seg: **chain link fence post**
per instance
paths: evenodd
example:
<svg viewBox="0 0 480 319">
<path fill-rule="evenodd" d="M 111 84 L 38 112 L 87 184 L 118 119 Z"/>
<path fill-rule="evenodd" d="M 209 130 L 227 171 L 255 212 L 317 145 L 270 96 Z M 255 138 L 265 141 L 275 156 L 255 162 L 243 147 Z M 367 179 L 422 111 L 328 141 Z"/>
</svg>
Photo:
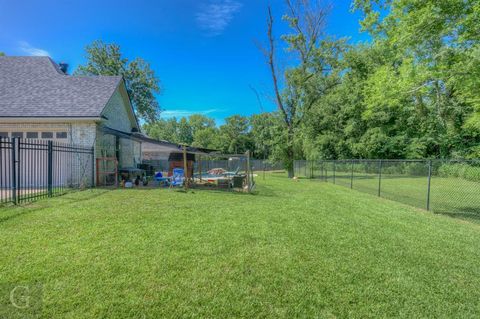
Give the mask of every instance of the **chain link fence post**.
<svg viewBox="0 0 480 319">
<path fill-rule="evenodd" d="M 335 181 L 336 177 L 336 160 L 333 160 L 333 184 L 336 184 L 336 179 Z"/>
<path fill-rule="evenodd" d="M 353 184 L 354 168 L 354 160 L 352 160 L 351 165 L 351 179 L 350 188 L 353 189 Z"/>
<path fill-rule="evenodd" d="M 428 178 L 427 195 L 427 211 L 431 210 L 430 209 L 430 202 L 431 184 L 432 166 L 432 160 L 429 160 L 428 165 Z"/>
<path fill-rule="evenodd" d="M 381 159 L 379 162 L 379 169 L 378 186 L 378 195 L 380 198 L 381 194 L 381 186 L 382 174 L 382 170 L 383 162 Z"/>
</svg>

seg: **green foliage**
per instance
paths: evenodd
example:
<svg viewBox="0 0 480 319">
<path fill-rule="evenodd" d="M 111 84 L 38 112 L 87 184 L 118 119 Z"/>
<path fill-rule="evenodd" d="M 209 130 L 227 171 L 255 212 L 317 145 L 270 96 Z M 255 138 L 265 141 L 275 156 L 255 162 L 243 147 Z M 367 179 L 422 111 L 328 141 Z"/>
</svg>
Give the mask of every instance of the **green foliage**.
<svg viewBox="0 0 480 319">
<path fill-rule="evenodd" d="M 160 107 L 155 96 L 161 93 L 160 83 L 158 78 L 147 62 L 140 58 L 136 58 L 130 61 L 123 56 L 118 45 L 114 44 L 107 44 L 101 41 L 95 41 L 86 47 L 86 55 L 87 61 L 85 65 L 80 65 L 74 73 L 76 75 L 114 75 L 123 77 L 134 109 L 137 116 L 147 122 L 154 122 L 158 117 L 160 113 Z"/>
<path fill-rule="evenodd" d="M 245 153 L 247 150 L 254 151 L 255 147 L 250 130 L 250 122 L 249 118 L 238 115 L 231 116 L 225 119 L 225 124 L 217 127 L 214 120 L 203 115 L 199 114 L 193 114 L 187 118 L 183 117 L 179 119 L 174 118 L 166 119 L 161 119 L 153 123 L 148 123 L 143 126 L 144 131 L 150 136 L 157 139 L 186 144 L 204 148 L 215 149 L 227 153 Z"/>
<path fill-rule="evenodd" d="M 397 0 L 385 1 L 355 0 L 354 7 L 364 13 L 363 27 L 374 38 L 371 43 L 346 47 L 341 54 L 335 56 L 334 51 L 316 49 L 337 63 L 329 63 L 330 73 L 317 72 L 315 78 L 325 80 L 333 77 L 339 84 L 330 90 L 303 91 L 316 96 L 308 98 L 316 101 L 307 114 L 309 118 L 302 127 L 303 149 L 308 159 L 350 158 L 414 158 L 437 157 L 474 157 L 479 155 L 480 130 L 480 45 L 479 24 L 473 22 L 480 12 L 479 1 L 425 0 Z M 311 69 L 319 70 L 325 66 L 325 59 L 315 62 Z M 316 82 L 317 88 L 322 88 L 321 83 Z M 319 45 L 329 48 L 325 42 Z"/>
<path fill-rule="evenodd" d="M 4 52 L 0 52 L 0 56 L 5 56 L 5 53 Z"/>
<path fill-rule="evenodd" d="M 445 177 L 449 177 L 462 178 L 471 181 L 476 182 L 480 182 L 480 167 L 469 164 L 454 164 L 448 163 L 442 165 L 438 168 L 438 172 L 439 176 Z"/>
</svg>

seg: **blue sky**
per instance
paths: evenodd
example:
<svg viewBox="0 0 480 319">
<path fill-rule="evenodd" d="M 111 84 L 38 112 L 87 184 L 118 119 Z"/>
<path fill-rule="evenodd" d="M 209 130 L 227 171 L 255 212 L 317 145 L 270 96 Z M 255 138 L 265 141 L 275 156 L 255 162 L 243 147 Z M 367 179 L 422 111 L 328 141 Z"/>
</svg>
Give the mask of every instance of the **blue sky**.
<svg viewBox="0 0 480 319">
<path fill-rule="evenodd" d="M 257 0 L 175 0 L 139 1 L 107 0 L 50 1 L 0 0 L 0 50 L 9 55 L 49 55 L 56 61 L 69 63 L 71 70 L 85 61 L 84 46 L 97 39 L 119 44 L 127 58 L 141 57 L 148 61 L 161 80 L 164 91 L 158 100 L 164 110 L 163 117 L 186 116 L 193 113 L 202 113 L 215 118 L 221 124 L 222 118 L 234 114 L 248 115 L 261 112 L 261 108 L 252 87 L 260 93 L 264 111 L 276 109 L 268 97 L 271 92 L 270 77 L 262 55 L 254 43 L 265 41 L 265 29 L 267 1 Z M 359 33 L 359 14 L 350 12 L 350 0 L 331 1 L 332 10 L 328 20 L 327 32 L 338 37 L 350 37 L 352 42 L 367 40 L 367 35 Z M 278 35 L 288 30 L 281 20 L 284 9 L 283 0 L 270 0 L 276 17 Z"/>
</svg>

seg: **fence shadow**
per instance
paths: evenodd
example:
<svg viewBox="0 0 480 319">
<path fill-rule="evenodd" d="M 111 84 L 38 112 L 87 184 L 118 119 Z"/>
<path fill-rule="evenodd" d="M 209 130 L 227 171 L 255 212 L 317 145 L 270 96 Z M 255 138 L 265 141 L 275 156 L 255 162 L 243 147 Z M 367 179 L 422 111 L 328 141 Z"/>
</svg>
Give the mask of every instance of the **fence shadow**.
<svg viewBox="0 0 480 319">
<path fill-rule="evenodd" d="M 457 219 L 459 219 L 469 221 L 479 224 L 480 224 L 480 213 L 478 209 L 478 207 L 464 207 L 457 209 L 459 210 L 458 212 L 444 211 L 434 211 L 434 214 L 438 215 L 442 215 Z"/>
<path fill-rule="evenodd" d="M 46 209 L 53 207 L 63 207 L 69 205 L 73 203 L 78 203 L 94 199 L 103 195 L 112 190 L 107 190 L 97 191 L 93 192 L 92 190 L 84 190 L 80 191 L 68 193 L 61 197 L 55 198 L 47 198 L 31 202 L 24 203 L 16 206 L 12 204 L 10 204 L 7 206 L 0 207 L 0 224 L 4 223 L 8 221 L 22 216 L 28 214 Z M 86 194 L 90 193 L 90 196 L 86 196 L 79 198 L 71 198 L 67 196 L 75 193 L 81 193 Z"/>
</svg>

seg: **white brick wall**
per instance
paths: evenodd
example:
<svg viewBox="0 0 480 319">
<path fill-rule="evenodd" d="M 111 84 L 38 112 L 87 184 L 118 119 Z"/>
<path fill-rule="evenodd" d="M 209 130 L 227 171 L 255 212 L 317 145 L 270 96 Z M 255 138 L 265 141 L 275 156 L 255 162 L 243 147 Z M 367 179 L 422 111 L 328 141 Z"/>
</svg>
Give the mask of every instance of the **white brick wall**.
<svg viewBox="0 0 480 319">
<path fill-rule="evenodd" d="M 92 121 L 93 122 L 82 122 L 60 123 L 0 123 L 0 131 L 39 131 L 37 132 L 46 131 L 66 131 L 68 135 L 66 140 L 61 142 L 83 146 L 93 146 L 95 142 L 96 127 L 96 123 Z"/>
</svg>

